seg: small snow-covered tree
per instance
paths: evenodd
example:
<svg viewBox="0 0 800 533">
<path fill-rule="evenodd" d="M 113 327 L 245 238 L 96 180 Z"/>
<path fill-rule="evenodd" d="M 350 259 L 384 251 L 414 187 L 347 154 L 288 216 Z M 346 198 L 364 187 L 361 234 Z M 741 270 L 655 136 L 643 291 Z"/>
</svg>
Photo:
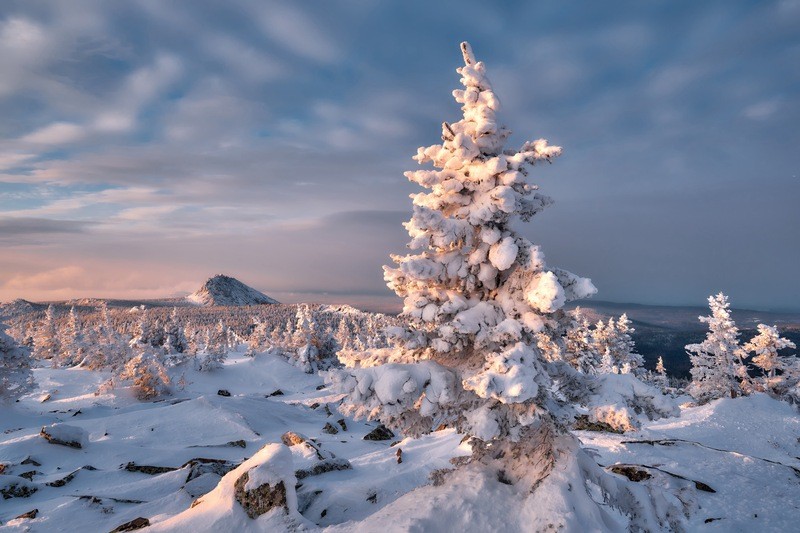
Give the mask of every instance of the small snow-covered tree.
<svg viewBox="0 0 800 533">
<path fill-rule="evenodd" d="M 758 384 L 763 391 L 781 394 L 787 390 L 788 380 L 791 373 L 786 371 L 792 369 L 794 358 L 784 358 L 778 355 L 780 350 L 797 348 L 795 344 L 787 338 L 781 337 L 776 326 L 770 326 L 762 324 L 757 325 L 758 334 L 742 347 L 745 351 L 754 353 L 752 363 L 762 370 L 763 374 L 760 378 Z"/>
<path fill-rule="evenodd" d="M 6 328 L 5 324 L 0 324 L 0 403 L 8 403 L 16 400 L 35 386 L 31 366 L 31 359 L 30 350 L 26 347 L 20 346 L 5 332 Z"/>
<path fill-rule="evenodd" d="M 164 339 L 163 348 L 166 357 L 165 360 L 167 366 L 176 366 L 186 361 L 191 354 L 191 349 L 189 341 L 186 338 L 182 321 L 178 315 L 177 308 L 173 308 L 169 319 L 164 326 Z"/>
<path fill-rule="evenodd" d="M 212 371 L 221 368 L 227 356 L 228 346 L 228 327 L 220 320 L 214 328 L 210 328 L 205 331 L 205 336 L 204 345 L 197 354 L 198 364 L 199 371 Z"/>
<path fill-rule="evenodd" d="M 126 336 L 120 333 L 113 327 L 107 303 L 104 300 L 100 305 L 100 319 L 95 330 L 95 337 L 99 344 L 98 351 L 102 353 L 106 366 L 114 370 L 122 367 L 131 358 L 131 352 Z"/>
<path fill-rule="evenodd" d="M 66 328 L 64 329 L 61 341 L 61 351 L 53 360 L 54 366 L 66 367 L 70 367 L 81 363 L 88 354 L 88 345 L 86 336 L 82 329 L 82 325 L 74 306 L 70 308 Z"/>
<path fill-rule="evenodd" d="M 601 371 L 605 373 L 618 373 L 622 374 L 629 373 L 639 374 L 643 363 L 643 357 L 635 352 L 635 344 L 631 337 L 634 330 L 626 314 L 622 314 L 615 322 L 613 317 L 608 319 L 607 323 L 597 322 L 593 336 L 593 348 L 600 355 L 601 363 Z"/>
<path fill-rule="evenodd" d="M 588 375 L 595 375 L 600 367 L 601 361 L 600 355 L 597 351 L 588 319 L 581 314 L 578 308 L 573 316 L 573 321 L 568 328 L 564 338 L 565 342 L 565 352 L 568 362 L 579 371 Z"/>
<path fill-rule="evenodd" d="M 248 347 L 245 355 L 252 357 L 258 353 L 264 351 L 269 345 L 267 334 L 268 328 L 268 324 L 256 317 L 254 317 L 254 325 L 247 341 Z"/>
<path fill-rule="evenodd" d="M 162 360 L 162 355 L 158 349 L 145 344 L 138 344 L 139 351 L 133 358 L 128 361 L 118 374 L 118 379 L 124 381 L 131 381 L 136 395 L 141 400 L 151 399 L 170 392 L 171 381 Z"/>
<path fill-rule="evenodd" d="M 687 392 L 700 401 L 706 401 L 727 396 L 735 397 L 742 393 L 741 381 L 746 379 L 746 369 L 743 363 L 744 353 L 739 343 L 739 331 L 730 315 L 728 298 L 722 293 L 708 298 L 711 315 L 698 317 L 701 322 L 708 324 L 709 331 L 704 341 L 700 343 L 687 345 L 685 348 L 689 354 L 692 365 L 691 372 L 692 379 Z"/>
<path fill-rule="evenodd" d="M 669 381 L 663 361 L 662 356 L 659 356 L 653 377 L 653 382 L 657 387 L 663 391 L 665 391 L 669 385 Z"/>
<path fill-rule="evenodd" d="M 34 356 L 38 359 L 47 359 L 51 360 L 58 356 L 61 352 L 61 343 L 59 339 L 58 330 L 55 318 L 55 311 L 53 305 L 49 305 L 42 321 L 36 329 L 34 336 Z"/>
<path fill-rule="evenodd" d="M 297 309 L 296 314 L 295 327 L 292 342 L 295 353 L 295 357 L 292 358 L 294 363 L 308 373 L 312 373 L 318 370 L 320 365 L 319 342 L 317 334 L 318 325 L 311 309 L 307 304 L 300 304 Z"/>
</svg>

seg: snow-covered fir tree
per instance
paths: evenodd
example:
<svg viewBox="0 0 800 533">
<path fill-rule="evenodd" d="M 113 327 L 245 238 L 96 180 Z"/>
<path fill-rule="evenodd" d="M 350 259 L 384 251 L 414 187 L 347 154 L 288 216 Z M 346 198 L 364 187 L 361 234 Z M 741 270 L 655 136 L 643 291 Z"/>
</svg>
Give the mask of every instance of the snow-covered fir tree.
<svg viewBox="0 0 800 533">
<path fill-rule="evenodd" d="M 319 345 L 319 341 L 317 335 L 317 330 L 318 326 L 313 313 L 309 305 L 305 304 L 298 305 L 296 314 L 295 327 L 292 344 L 295 352 L 294 363 L 308 373 L 312 373 L 319 369 L 320 360 Z"/>
<path fill-rule="evenodd" d="M 739 343 L 739 331 L 730 315 L 728 298 L 722 293 L 708 298 L 711 315 L 698 317 L 701 322 L 708 324 L 709 331 L 704 341 L 700 343 L 687 345 L 685 348 L 689 354 L 692 365 L 691 372 L 692 380 L 687 391 L 697 399 L 703 402 L 729 395 L 735 397 L 743 392 L 741 382 L 747 380 L 745 364 L 743 364 L 744 352 Z"/>
<path fill-rule="evenodd" d="M 663 357 L 659 355 L 657 362 L 655 370 L 652 377 L 653 384 L 663 391 L 667 389 L 669 382 L 665 367 L 663 361 Z"/>
<path fill-rule="evenodd" d="M 269 346 L 268 337 L 268 324 L 254 316 L 252 331 L 247 339 L 248 349 L 247 347 L 246 355 L 253 357 L 258 353 L 264 351 Z"/>
<path fill-rule="evenodd" d="M 601 359 L 594 342 L 593 335 L 588 319 L 581 314 L 580 309 L 577 309 L 573 315 L 573 320 L 568 328 L 564 338 L 565 344 L 565 353 L 570 364 L 579 371 L 585 374 L 592 375 L 596 374 L 601 364 Z"/>
<path fill-rule="evenodd" d="M 129 360 L 117 375 L 117 379 L 131 382 L 136 396 L 141 400 L 151 399 L 170 392 L 171 381 L 164 365 L 161 351 L 146 344 L 138 344 L 138 354 Z"/>
<path fill-rule="evenodd" d="M 30 349 L 19 345 L 5 332 L 6 328 L 5 324 L 0 324 L 0 403 L 8 403 L 16 400 L 35 386 L 31 366 L 31 356 Z"/>
<path fill-rule="evenodd" d="M 635 344 L 631 337 L 634 330 L 626 314 L 622 314 L 616 322 L 612 316 L 606 323 L 599 321 L 592 336 L 594 350 L 600 355 L 600 371 L 606 373 L 631 373 L 638 374 L 643 364 L 643 357 L 635 352 Z"/>
<path fill-rule="evenodd" d="M 192 355 L 189 341 L 186 338 L 182 321 L 178 315 L 177 308 L 173 308 L 172 312 L 169 319 L 164 326 L 164 338 L 163 349 L 165 353 L 165 363 L 169 366 L 176 366 L 184 362 Z"/>
<path fill-rule="evenodd" d="M 487 442 L 508 437 L 519 439 L 538 428 L 540 407 L 548 402 L 549 380 L 536 334 L 558 337 L 567 318 L 561 309 L 567 301 L 589 296 L 597 291 L 589 280 L 546 265 L 542 250 L 514 231 L 511 220 L 518 218 L 527 221 L 553 202 L 526 180 L 530 167 L 558 156 L 562 150 L 542 139 L 525 143 L 519 151 L 503 149 L 509 130 L 497 124 L 495 113 L 500 105 L 485 74 L 483 62 L 476 62 L 467 43 L 462 44 L 465 65 L 459 69 L 465 89 L 452 93 L 462 106 L 463 118 L 442 128 L 443 143 L 419 149 L 415 158 L 420 164 L 432 163 L 436 170 L 421 170 L 405 173 L 409 179 L 430 191 L 413 195 L 413 218 L 404 224 L 411 237 L 410 248 L 419 252 L 393 258 L 397 266 L 384 268 L 387 285 L 404 299 L 403 315 L 407 324 L 390 331 L 401 349 L 369 363 L 393 362 L 330 375 L 349 394 L 348 405 L 355 414 L 367 415 L 412 432 L 426 432 L 445 422 Z M 363 368 L 365 362 L 348 361 Z"/>
<path fill-rule="evenodd" d="M 49 305 L 42 321 L 36 329 L 34 336 L 34 356 L 38 359 L 46 359 L 51 360 L 57 357 L 61 352 L 61 343 L 59 337 L 55 316 L 55 311 L 53 305 Z"/>
<path fill-rule="evenodd" d="M 578 372 L 558 355 L 571 319 L 563 310 L 564 303 L 596 293 L 590 280 L 547 265 L 542 250 L 514 231 L 512 221 L 517 218 L 526 222 L 553 202 L 526 180 L 530 169 L 559 155 L 562 150 L 542 139 L 524 144 L 518 151 L 503 148 L 510 131 L 498 124 L 494 115 L 499 106 L 482 62 L 477 62 L 467 42 L 461 44 L 465 65 L 458 69 L 464 89 L 452 92 L 464 113 L 460 121 L 442 126 L 442 143 L 418 150 L 416 161 L 433 164 L 434 169 L 406 173 L 407 178 L 430 191 L 413 195 L 414 215 L 405 225 L 411 237 L 409 256 L 393 256 L 396 267 L 384 267 L 386 284 L 404 299 L 403 324 L 389 331 L 398 348 L 373 350 L 343 358 L 349 368 L 328 372 L 328 381 L 346 395 L 342 409 L 357 416 L 369 417 L 412 434 L 429 432 L 443 423 L 467 434 L 472 448 L 471 466 L 496 471 L 499 478 L 533 492 L 558 464 L 573 469 L 602 493 L 601 498 L 631 518 L 632 529 L 643 529 L 674 510 L 655 507 L 643 498 L 632 498 L 625 482 L 605 474 L 581 449 L 573 436 L 559 429 L 553 418 L 574 412 L 568 404 L 576 397 L 589 394 L 588 383 L 595 379 Z M 603 513 L 582 489 L 572 491 L 577 505 L 588 505 Z M 624 379 L 642 389 L 650 389 L 631 375 L 606 377 Z"/>
<path fill-rule="evenodd" d="M 753 353 L 752 363 L 762 371 L 762 375 L 758 380 L 757 385 L 760 390 L 773 393 L 782 394 L 786 392 L 793 383 L 788 383 L 792 376 L 790 371 L 795 365 L 795 357 L 781 357 L 778 351 L 786 349 L 795 349 L 797 345 L 788 339 L 781 336 L 776 326 L 758 324 L 757 329 L 759 333 L 743 346 L 744 351 Z"/>
<path fill-rule="evenodd" d="M 117 369 L 124 365 L 130 358 L 131 354 L 129 346 L 121 334 L 116 331 L 112 325 L 107 303 L 103 300 L 98 307 L 99 319 L 94 326 L 90 336 L 89 351 L 89 359 L 85 361 L 85 366 L 94 369 L 105 367 Z"/>
<path fill-rule="evenodd" d="M 74 306 L 70 308 L 68 316 L 67 325 L 63 332 L 61 340 L 61 351 L 53 361 L 54 366 L 69 367 L 79 364 L 87 354 L 87 344 L 85 336 L 83 332 L 81 323 Z"/>
<path fill-rule="evenodd" d="M 215 327 L 206 329 L 204 343 L 203 347 L 199 351 L 197 355 L 197 363 L 199 371 L 212 371 L 221 368 L 227 356 L 228 348 L 228 327 L 220 320 Z"/>
</svg>

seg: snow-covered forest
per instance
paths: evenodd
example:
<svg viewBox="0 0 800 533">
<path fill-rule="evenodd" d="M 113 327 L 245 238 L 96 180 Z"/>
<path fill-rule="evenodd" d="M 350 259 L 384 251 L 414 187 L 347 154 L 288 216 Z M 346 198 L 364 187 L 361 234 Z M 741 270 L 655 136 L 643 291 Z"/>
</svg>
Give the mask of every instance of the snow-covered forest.
<svg viewBox="0 0 800 533">
<path fill-rule="evenodd" d="M 217 276 L 189 298 L 146 302 L 90 300 L 36 304 L 19 300 L 0 307 L 0 430 L 0 529 L 27 531 L 127 531 L 145 528 L 158 531 L 785 531 L 796 529 L 800 514 L 800 368 L 795 345 L 776 325 L 758 323 L 756 333 L 743 337 L 723 293 L 708 297 L 708 315 L 697 317 L 707 332 L 703 341 L 685 345 L 692 378 L 678 379 L 661 356 L 646 362 L 632 338 L 636 326 L 626 314 L 596 318 L 575 307 L 598 292 L 591 280 L 548 263 L 545 250 L 518 231 L 555 203 L 534 184 L 541 165 L 557 164 L 563 149 L 539 138 L 512 149 L 487 68 L 466 42 L 461 44 L 460 88 L 451 93 L 463 112 L 459 120 L 442 122 L 441 142 L 419 149 L 413 160 L 425 167 L 405 173 L 422 191 L 412 195 L 408 250 L 383 269 L 385 282 L 404 304 L 399 316 L 365 312 L 345 305 L 282 304 L 229 277 Z"/>
</svg>

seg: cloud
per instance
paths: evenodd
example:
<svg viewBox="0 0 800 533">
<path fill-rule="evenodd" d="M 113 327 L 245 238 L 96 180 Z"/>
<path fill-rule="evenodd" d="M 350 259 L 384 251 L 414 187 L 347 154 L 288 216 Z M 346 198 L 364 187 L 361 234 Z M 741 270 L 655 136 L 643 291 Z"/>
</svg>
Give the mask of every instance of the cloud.
<svg viewBox="0 0 800 533">
<path fill-rule="evenodd" d="M 72 143 L 82 140 L 86 135 L 86 131 L 84 127 L 74 124 L 62 122 L 57 122 L 44 127 L 24 136 L 21 140 L 27 143 L 51 145 L 60 145 Z"/>
<path fill-rule="evenodd" d="M 597 278 L 604 298 L 637 298 L 637 294 L 702 302 L 704 287 L 686 265 L 709 271 L 716 257 L 729 257 L 725 279 L 751 302 L 793 302 L 798 281 L 775 268 L 757 282 L 734 263 L 741 248 L 756 249 L 777 266 L 797 263 L 792 230 L 800 225 L 800 211 L 783 206 L 797 194 L 795 147 L 800 143 L 798 83 L 797 2 L 736 5 L 723 2 L 610 7 L 588 2 L 566 14 L 554 4 L 518 4 L 506 11 L 468 0 L 455 12 L 445 5 L 311 2 L 306 5 L 239 0 L 225 6 L 199 0 L 189 9 L 165 2 L 12 4 L 0 24 L 0 216 L 92 224 L 60 233 L 5 233 L 0 279 L 77 264 L 108 294 L 152 294 L 159 288 L 199 283 L 216 270 L 239 272 L 261 289 L 297 294 L 387 294 L 379 271 L 390 253 L 403 253 L 406 237 L 400 225 L 412 212 L 408 194 L 417 191 L 401 174 L 418 166 L 410 158 L 419 146 L 438 142 L 441 121 L 458 119 L 459 109 L 449 94 L 458 84 L 459 40 L 470 38 L 504 105 L 501 117 L 516 133 L 510 145 L 542 136 L 566 149 L 556 164 L 533 170 L 530 178 L 558 202 L 530 230 L 555 263 Z M 725 247 L 709 255 L 707 229 L 721 220 L 731 220 L 723 235 L 747 235 L 747 243 L 715 237 Z M 25 294 L 4 288 L 0 297 L 67 294 L 66 290 Z M 592 231 L 575 238 L 577 220 Z M 669 236 L 679 226 L 681 241 Z"/>
<path fill-rule="evenodd" d="M 55 234 L 72 233 L 81 233 L 85 231 L 95 223 L 85 221 L 63 220 L 44 218 L 22 218 L 0 217 L 0 240 L 4 240 L 8 238 L 29 235 Z"/>
<path fill-rule="evenodd" d="M 283 3 L 269 3 L 258 11 L 257 20 L 261 28 L 276 42 L 299 57 L 321 63 L 331 63 L 343 60 L 343 55 L 337 44 L 328 37 L 324 28 L 315 23 L 313 19 L 293 6 Z"/>
</svg>

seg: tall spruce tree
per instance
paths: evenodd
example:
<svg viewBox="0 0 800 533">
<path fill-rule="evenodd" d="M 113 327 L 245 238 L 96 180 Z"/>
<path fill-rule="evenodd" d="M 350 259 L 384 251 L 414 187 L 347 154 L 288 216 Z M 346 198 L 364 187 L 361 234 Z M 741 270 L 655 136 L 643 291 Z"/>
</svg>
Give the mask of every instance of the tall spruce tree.
<svg viewBox="0 0 800 533">
<path fill-rule="evenodd" d="M 730 315 L 728 298 L 722 293 L 708 298 L 711 315 L 698 317 L 701 322 L 708 324 L 709 331 L 705 339 L 700 343 L 687 345 L 685 349 L 689 354 L 692 365 L 691 372 L 692 380 L 688 388 L 689 394 L 701 401 L 706 401 L 727 396 L 735 397 L 743 392 L 741 382 L 747 378 L 743 362 L 744 352 L 739 343 L 739 331 Z"/>
<path fill-rule="evenodd" d="M 547 265 L 542 250 L 515 231 L 511 224 L 516 218 L 527 222 L 553 202 L 526 179 L 531 169 L 560 155 L 562 150 L 542 139 L 525 143 L 518 151 L 504 148 L 509 131 L 495 120 L 499 105 L 482 62 L 477 62 L 467 42 L 461 45 L 465 65 L 458 69 L 464 89 L 453 91 L 454 99 L 462 105 L 462 120 L 442 124 L 442 143 L 419 149 L 415 159 L 420 164 L 431 163 L 435 169 L 406 172 L 407 178 L 429 190 L 413 195 L 413 216 L 405 225 L 413 254 L 391 257 L 397 266 L 384 268 L 387 285 L 405 300 L 402 316 L 406 323 L 389 331 L 400 349 L 392 353 L 378 352 L 370 354 L 351 371 L 331 374 L 350 395 L 347 404 L 354 413 L 375 417 L 412 433 L 430 431 L 441 423 L 453 425 L 484 442 L 518 438 L 542 430 L 542 407 L 552 404 L 550 371 L 561 372 L 541 349 L 559 344 L 571 320 L 562 309 L 566 302 L 593 295 L 597 291 L 589 280 Z M 366 368 L 367 364 L 393 363 Z"/>
</svg>

